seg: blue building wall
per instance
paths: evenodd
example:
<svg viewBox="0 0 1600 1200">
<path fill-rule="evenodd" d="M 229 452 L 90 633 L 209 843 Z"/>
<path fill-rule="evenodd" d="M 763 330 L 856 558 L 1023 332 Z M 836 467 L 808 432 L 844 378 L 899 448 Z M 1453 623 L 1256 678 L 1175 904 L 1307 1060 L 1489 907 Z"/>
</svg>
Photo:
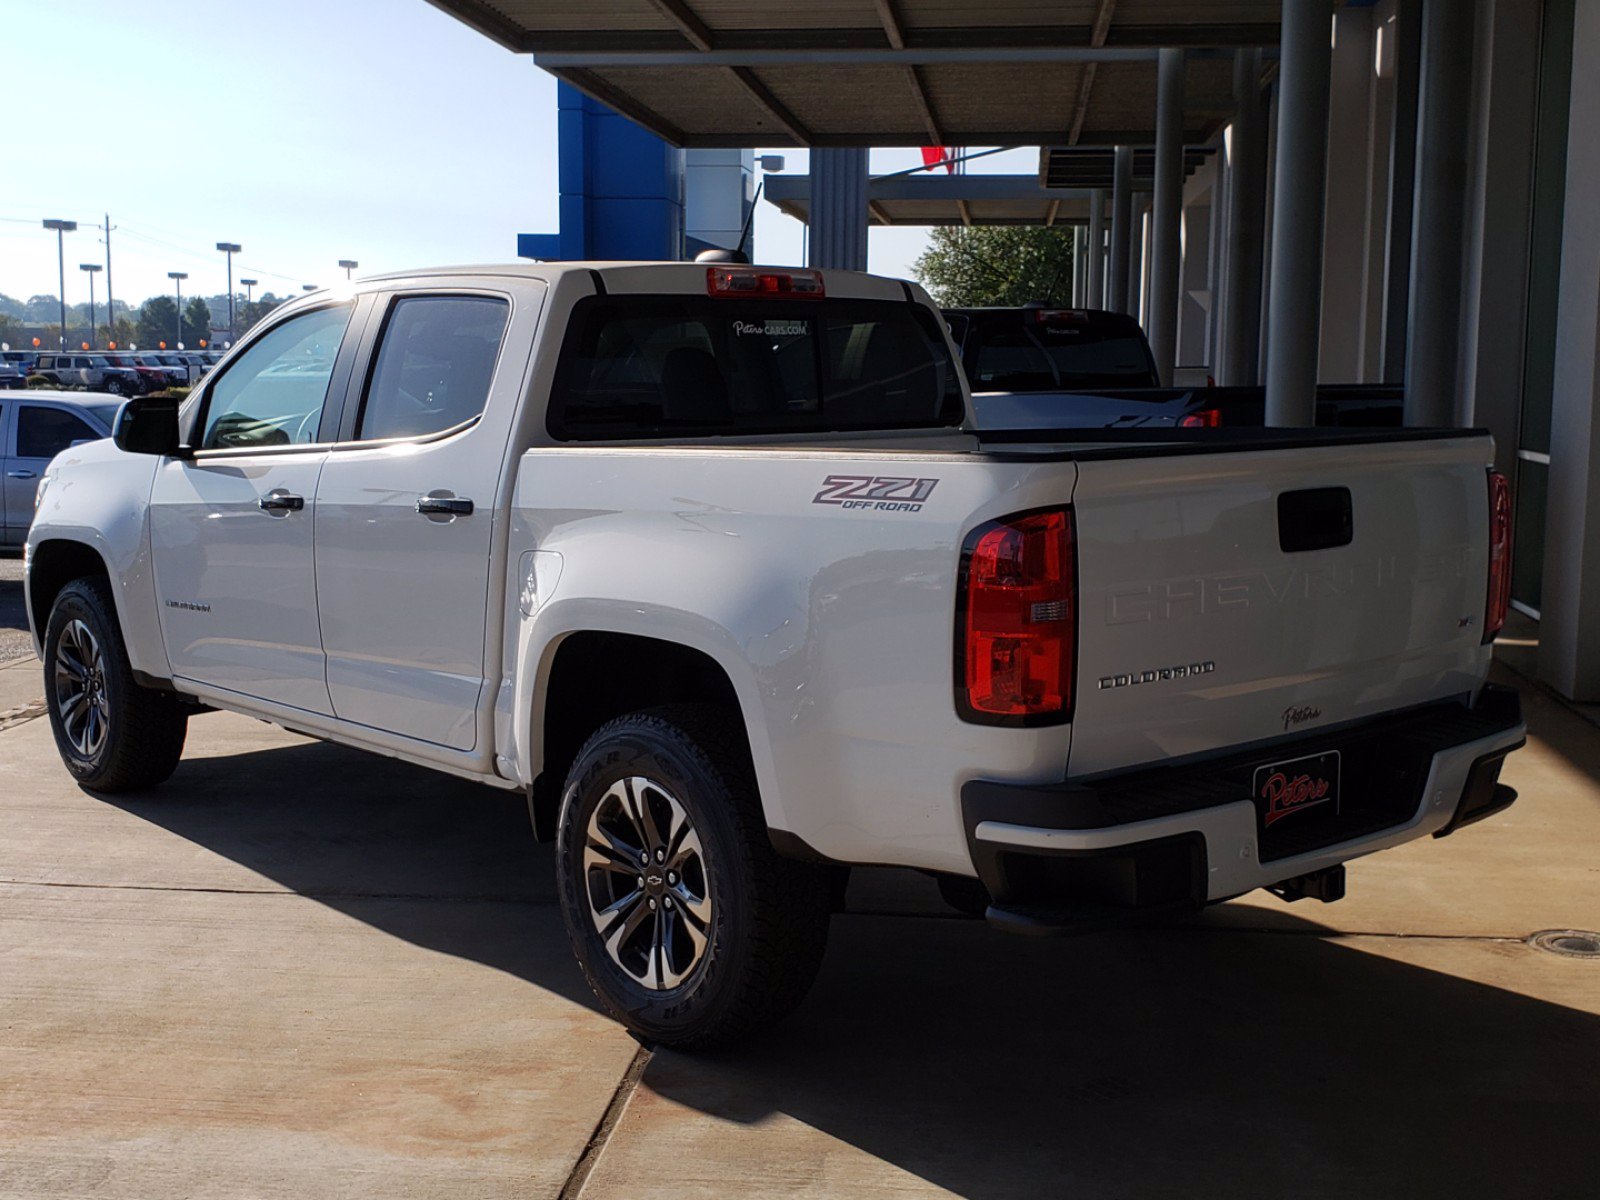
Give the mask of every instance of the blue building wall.
<svg viewBox="0 0 1600 1200">
<path fill-rule="evenodd" d="M 684 258 L 684 153 L 562 81 L 558 83 L 559 233 L 518 235 L 517 255 L 548 260 L 619 259 L 676 260 Z"/>
</svg>

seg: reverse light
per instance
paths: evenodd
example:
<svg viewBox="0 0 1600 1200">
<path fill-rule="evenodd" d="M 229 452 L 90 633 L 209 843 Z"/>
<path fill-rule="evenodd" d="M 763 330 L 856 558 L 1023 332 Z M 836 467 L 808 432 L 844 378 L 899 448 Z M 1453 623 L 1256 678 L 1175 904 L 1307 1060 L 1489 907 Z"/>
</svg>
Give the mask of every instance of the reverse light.
<svg viewBox="0 0 1600 1200">
<path fill-rule="evenodd" d="M 1220 409 L 1214 408 L 1205 408 L 1188 413 L 1179 418 L 1177 427 L 1186 428 L 1216 428 L 1221 426 L 1222 422 Z"/>
<path fill-rule="evenodd" d="M 739 266 L 716 266 L 707 268 L 707 292 L 713 297 L 807 299 L 824 299 L 823 279 L 820 272 L 807 270 L 775 271 Z"/>
<path fill-rule="evenodd" d="M 1512 545 L 1512 510 L 1509 478 L 1501 473 L 1491 470 L 1488 475 L 1489 511 L 1489 542 L 1488 579 L 1483 642 L 1491 642 L 1504 625 L 1508 614 L 1510 598 Z"/>
<path fill-rule="evenodd" d="M 959 714 L 967 721 L 992 724 L 1031 725 L 1062 723 L 1071 717 L 1076 627 L 1076 579 L 1074 527 L 1071 509 L 1056 509 L 1016 515 L 978 527 L 968 538 L 963 551 L 958 610 L 956 702 Z"/>
</svg>

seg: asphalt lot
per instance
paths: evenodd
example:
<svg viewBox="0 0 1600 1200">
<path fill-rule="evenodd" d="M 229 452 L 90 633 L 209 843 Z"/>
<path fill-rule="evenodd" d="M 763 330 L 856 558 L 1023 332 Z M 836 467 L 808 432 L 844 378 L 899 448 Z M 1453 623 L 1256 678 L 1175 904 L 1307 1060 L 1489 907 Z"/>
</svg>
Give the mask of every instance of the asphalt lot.
<svg viewBox="0 0 1600 1200">
<path fill-rule="evenodd" d="M 1011 1196 L 1594 1196 L 1593 1130 L 1600 1124 L 1600 962 L 1553 956 L 1521 941 L 1537 929 L 1600 926 L 1600 731 L 1548 697 L 1530 694 L 1534 739 L 1506 773 L 1524 797 L 1513 810 L 1442 842 L 1424 841 L 1351 866 L 1349 899 L 1332 906 L 1247 897 L 1177 928 L 1043 942 L 1004 936 L 943 909 L 926 879 L 890 871 L 859 871 L 817 987 L 795 1017 L 762 1043 L 707 1059 L 646 1050 L 598 1014 L 570 957 L 554 901 L 550 850 L 532 843 L 519 799 L 220 713 L 195 719 L 186 761 L 163 790 L 107 802 L 78 791 L 58 765 L 45 719 L 0 730 L 0 1196 L 354 1197 Z"/>
<path fill-rule="evenodd" d="M 22 587 L 23 566 L 20 554 L 0 550 L 0 664 L 25 656 L 32 656 L 33 650 L 28 634 Z"/>
</svg>

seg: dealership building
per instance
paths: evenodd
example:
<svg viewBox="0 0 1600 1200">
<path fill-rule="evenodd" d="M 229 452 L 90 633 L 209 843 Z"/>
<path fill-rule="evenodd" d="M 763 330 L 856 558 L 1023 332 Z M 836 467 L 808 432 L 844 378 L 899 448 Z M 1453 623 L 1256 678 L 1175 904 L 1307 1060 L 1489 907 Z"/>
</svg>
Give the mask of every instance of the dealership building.
<svg viewBox="0 0 1600 1200">
<path fill-rule="evenodd" d="M 809 148 L 809 176 L 766 175 L 766 198 L 807 222 L 810 265 L 864 269 L 873 224 L 1068 224 L 1085 254 L 1074 294 L 1085 303 L 1136 313 L 1145 325 L 1163 377 L 1266 384 L 1270 423 L 1311 424 L 1314 383 L 1386 383 L 1404 387 L 1406 423 L 1483 425 L 1496 435 L 1498 467 L 1514 479 L 1517 527 L 1513 599 L 1538 641 L 1537 675 L 1571 700 L 1600 703 L 1600 136 L 1600 4 L 1584 0 L 1190 0 L 1053 0 L 977 5 L 955 0 L 816 0 L 794 5 L 702 0 L 432 0 L 440 7 L 561 79 L 561 230 L 522 238 L 518 251 L 532 257 L 691 257 L 697 248 L 736 245 L 753 199 L 753 146 Z M 868 176 L 869 146 L 1040 146 L 1038 176 Z"/>
</svg>

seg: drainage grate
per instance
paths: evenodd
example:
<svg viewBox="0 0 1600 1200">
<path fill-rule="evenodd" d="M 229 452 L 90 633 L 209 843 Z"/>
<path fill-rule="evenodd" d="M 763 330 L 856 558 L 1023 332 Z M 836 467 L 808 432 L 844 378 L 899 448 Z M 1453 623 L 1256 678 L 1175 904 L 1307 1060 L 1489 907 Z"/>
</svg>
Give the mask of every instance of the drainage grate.
<svg viewBox="0 0 1600 1200">
<path fill-rule="evenodd" d="M 1600 933 L 1577 930 L 1546 930 L 1531 935 L 1525 940 L 1534 947 L 1552 953 L 1569 957 L 1589 958 L 1600 960 Z"/>
</svg>

